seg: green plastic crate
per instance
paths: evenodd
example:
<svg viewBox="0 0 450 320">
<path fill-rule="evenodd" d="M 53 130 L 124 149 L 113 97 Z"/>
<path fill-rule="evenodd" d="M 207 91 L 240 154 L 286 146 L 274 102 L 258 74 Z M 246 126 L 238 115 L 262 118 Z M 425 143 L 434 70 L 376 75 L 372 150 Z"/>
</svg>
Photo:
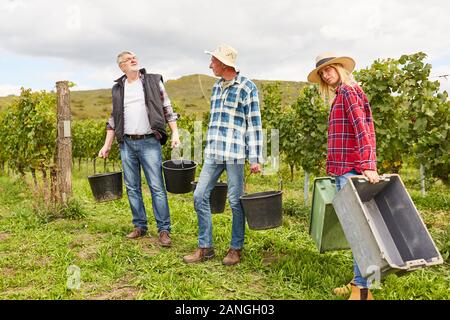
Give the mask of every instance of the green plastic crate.
<svg viewBox="0 0 450 320">
<path fill-rule="evenodd" d="M 334 178 L 328 177 L 323 177 L 314 179 L 312 206 L 310 216 L 310 224 L 309 233 L 314 241 L 320 253 L 328 251 L 349 249 L 350 248 L 340 223 L 334 209 L 332 202 L 337 192 Z"/>
</svg>

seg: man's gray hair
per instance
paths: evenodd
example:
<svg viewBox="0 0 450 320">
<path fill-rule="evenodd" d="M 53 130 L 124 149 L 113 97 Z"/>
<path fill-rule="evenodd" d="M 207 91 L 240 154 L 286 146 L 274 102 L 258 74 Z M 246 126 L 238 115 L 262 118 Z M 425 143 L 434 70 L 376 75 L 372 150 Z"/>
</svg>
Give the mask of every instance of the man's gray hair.
<svg viewBox="0 0 450 320">
<path fill-rule="evenodd" d="M 120 53 L 119 53 L 117 57 L 117 63 L 119 66 L 121 62 L 122 64 L 122 57 L 127 54 L 129 54 L 133 56 L 135 56 L 135 54 L 133 52 L 129 51 L 124 51 Z"/>
</svg>

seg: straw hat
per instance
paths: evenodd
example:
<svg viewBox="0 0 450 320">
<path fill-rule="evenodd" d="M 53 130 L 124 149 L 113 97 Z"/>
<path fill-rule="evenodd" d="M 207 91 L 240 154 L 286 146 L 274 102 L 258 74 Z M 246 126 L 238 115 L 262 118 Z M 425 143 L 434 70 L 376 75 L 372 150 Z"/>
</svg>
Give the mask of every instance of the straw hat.
<svg viewBox="0 0 450 320">
<path fill-rule="evenodd" d="M 350 57 L 343 56 L 339 58 L 335 53 L 331 52 L 325 52 L 316 57 L 316 68 L 308 74 L 308 81 L 314 83 L 320 83 L 321 79 L 320 75 L 318 73 L 319 70 L 329 65 L 334 64 L 339 64 L 343 65 L 344 69 L 352 73 L 355 67 L 355 61 Z"/>
<path fill-rule="evenodd" d="M 236 64 L 237 55 L 237 51 L 232 47 L 226 44 L 220 44 L 213 52 L 207 51 L 204 53 L 209 54 L 213 56 L 226 65 L 232 67 L 238 72 L 239 70 Z"/>
</svg>

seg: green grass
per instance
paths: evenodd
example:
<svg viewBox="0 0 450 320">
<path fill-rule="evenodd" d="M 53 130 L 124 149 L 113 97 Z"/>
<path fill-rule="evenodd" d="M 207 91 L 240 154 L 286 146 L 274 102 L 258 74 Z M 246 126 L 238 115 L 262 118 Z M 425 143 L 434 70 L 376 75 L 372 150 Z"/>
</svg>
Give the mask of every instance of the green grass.
<svg viewBox="0 0 450 320">
<path fill-rule="evenodd" d="M 307 299 L 342 299 L 331 295 L 331 289 L 352 279 L 352 258 L 349 250 L 320 254 L 308 234 L 309 207 L 302 202 L 302 175 L 298 173 L 293 183 L 287 179 L 284 183 L 284 214 L 282 227 L 264 231 L 246 230 L 246 242 L 242 263 L 233 267 L 225 267 L 220 263 L 229 245 L 231 229 L 231 213 L 228 203 L 225 213 L 213 215 L 214 237 L 216 258 L 201 264 L 185 265 L 181 257 L 194 251 L 197 243 L 197 220 L 192 201 L 192 194 L 168 196 L 171 210 L 173 247 L 168 249 L 158 246 L 155 223 L 152 212 L 148 210 L 150 236 L 134 241 L 123 238 L 131 229 L 131 214 L 126 197 L 115 202 L 95 203 L 86 176 L 89 169 L 74 172 L 73 188 L 77 203 L 72 218 L 42 219 L 33 212 L 33 201 L 26 184 L 0 175 L 0 273 L 0 299 Z M 381 289 L 374 291 L 375 299 L 449 299 L 450 272 L 448 256 L 446 264 L 413 272 L 401 277 L 391 275 L 384 280 Z M 444 205 L 449 199 L 449 190 L 423 199 L 418 206 L 431 233 L 441 251 L 449 249 L 449 207 Z M 277 177 L 251 177 L 247 187 L 251 192 L 277 189 Z M 67 268 L 76 264 L 81 270 L 81 285 L 79 290 L 69 290 Z M 144 187 L 146 209 L 151 208 L 151 201 L 147 187 Z M 446 200 L 434 200 L 441 196 Z M 289 177 L 287 170 L 282 176 Z"/>
</svg>

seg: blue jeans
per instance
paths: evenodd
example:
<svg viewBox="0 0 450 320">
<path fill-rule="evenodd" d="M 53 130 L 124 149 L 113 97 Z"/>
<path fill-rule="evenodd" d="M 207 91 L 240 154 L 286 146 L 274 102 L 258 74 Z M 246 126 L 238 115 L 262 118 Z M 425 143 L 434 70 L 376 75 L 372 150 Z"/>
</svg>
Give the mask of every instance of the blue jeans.
<svg viewBox="0 0 450 320">
<path fill-rule="evenodd" d="M 124 142 L 120 144 L 120 150 L 125 184 L 133 218 L 132 222 L 135 227 L 147 230 L 147 217 L 142 195 L 141 182 L 141 166 L 143 170 L 151 193 L 153 211 L 159 233 L 164 230 L 170 232 L 171 227 L 168 201 L 162 173 L 162 163 L 161 146 L 158 140 L 152 137 L 139 140 L 135 140 L 125 137 Z"/>
<path fill-rule="evenodd" d="M 230 248 L 235 249 L 242 249 L 244 243 L 245 229 L 245 217 L 243 209 L 240 202 L 240 197 L 244 192 L 244 164 L 231 164 L 225 163 L 217 164 L 210 160 L 205 160 L 194 194 L 194 204 L 198 219 L 198 246 L 201 248 L 209 248 L 213 247 L 212 230 L 212 217 L 209 199 L 212 191 L 220 175 L 226 170 L 227 172 L 228 196 L 229 201 L 232 212 L 232 234 Z"/>
<path fill-rule="evenodd" d="M 368 286 L 367 279 L 362 277 L 361 273 L 355 259 L 353 259 L 354 273 L 354 280 L 353 280 L 356 285 L 365 288 L 369 287 Z M 336 187 L 337 191 L 339 192 L 344 186 L 348 181 L 347 178 L 355 175 L 359 175 L 359 173 L 355 170 L 353 170 L 343 175 L 335 177 Z"/>
</svg>

